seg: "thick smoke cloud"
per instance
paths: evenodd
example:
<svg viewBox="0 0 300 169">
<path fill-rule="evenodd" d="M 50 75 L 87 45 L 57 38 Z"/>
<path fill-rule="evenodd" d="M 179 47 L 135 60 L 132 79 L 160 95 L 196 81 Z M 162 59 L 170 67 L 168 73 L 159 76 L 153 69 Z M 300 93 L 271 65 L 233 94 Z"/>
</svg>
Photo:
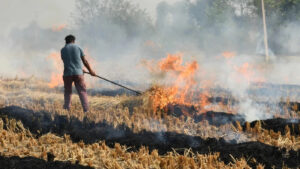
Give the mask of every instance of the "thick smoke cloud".
<svg viewBox="0 0 300 169">
<path fill-rule="evenodd" d="M 59 52 L 60 47 L 63 45 L 63 38 L 66 32 L 57 32 L 51 29 L 41 28 L 37 23 L 33 22 L 26 27 L 22 29 L 14 28 L 6 38 L 4 37 L 2 48 L 1 53 L 2 57 L 0 58 L 3 59 L 5 64 L 5 69 L 2 74 L 5 75 L 23 77 L 35 76 L 40 78 L 44 78 L 48 74 L 56 69 L 53 65 L 52 61 L 48 57 L 51 53 L 55 52 Z"/>
<path fill-rule="evenodd" d="M 165 2 L 158 4 L 156 18 L 151 18 L 146 11 L 128 1 L 120 0 L 115 1 L 103 0 L 85 0 L 83 1 L 77 1 L 77 5 L 76 9 L 73 13 L 73 23 L 68 23 L 69 28 L 58 32 L 51 29 L 45 29 L 40 27 L 34 22 L 22 29 L 16 28 L 11 31 L 8 41 L 13 43 L 11 47 L 18 51 L 25 53 L 29 53 L 27 57 L 35 57 L 30 52 L 44 52 L 50 50 L 59 50 L 63 45 L 63 40 L 64 36 L 70 33 L 77 35 L 78 43 L 88 50 L 95 59 L 100 62 L 104 62 L 114 60 L 115 63 L 124 61 L 131 62 L 133 66 L 143 58 L 159 58 L 163 57 L 168 53 L 182 52 L 185 53 L 200 53 L 208 57 L 219 55 L 225 51 L 232 51 L 239 53 L 252 55 L 263 54 L 264 50 L 262 42 L 262 28 L 261 19 L 257 16 L 253 16 L 249 19 L 252 7 L 248 7 L 242 10 L 240 6 L 243 5 L 243 1 L 215 1 L 201 0 L 187 1 L 183 0 L 173 4 L 169 4 Z M 298 23 L 293 22 L 288 24 L 280 30 L 277 37 L 269 37 L 276 42 L 282 45 L 274 50 L 282 49 L 283 50 L 275 53 L 299 53 L 297 46 L 299 39 L 297 33 Z M 270 46 L 275 43 L 271 41 Z"/>
<path fill-rule="evenodd" d="M 151 60 L 158 60 L 170 53 L 182 52 L 184 56 L 184 61 L 197 60 L 199 64 L 200 70 L 205 70 L 206 75 L 197 78 L 200 86 L 203 79 L 213 81 L 215 85 L 221 86 L 232 92 L 234 96 L 243 100 L 245 104 L 241 107 L 241 114 L 247 114 L 248 119 L 252 120 L 270 117 L 263 114 L 264 108 L 253 105 L 253 101 L 250 97 L 248 91 L 252 84 L 247 81 L 243 81 L 243 77 L 236 73 L 246 63 L 253 65 L 250 76 L 264 77 L 266 83 L 288 83 L 299 84 L 297 58 L 290 59 L 283 55 L 299 54 L 300 50 L 298 46 L 300 39 L 298 31 L 300 27 L 299 23 L 295 21 L 290 21 L 277 30 L 276 36 L 269 36 L 270 48 L 274 54 L 271 58 L 270 67 L 264 67 L 264 53 L 262 23 L 260 16 L 254 15 L 254 7 L 244 1 L 208 0 L 197 0 L 189 1 L 183 0 L 173 4 L 169 4 L 165 2 L 158 4 L 156 18 L 152 18 L 140 7 L 125 0 L 77 0 L 76 10 L 72 13 L 73 23 L 67 23 L 68 27 L 59 31 L 42 28 L 33 22 L 23 29 L 15 28 L 11 32 L 4 49 L 0 54 L 11 59 L 1 57 L 0 61 L 17 69 L 7 69 L 2 73 L 12 75 L 17 74 L 21 71 L 40 77 L 50 77 L 49 72 L 55 71 L 47 57 L 52 52 L 58 52 L 64 44 L 63 38 L 71 33 L 76 35 L 78 44 L 91 56 L 96 70 L 99 74 L 116 81 L 143 89 L 147 89 L 153 80 L 160 81 L 164 80 L 153 77 L 141 63 L 142 59 Z M 226 58 L 220 59 L 225 51 L 233 52 L 235 55 L 228 65 Z M 263 67 L 262 72 L 256 67 Z"/>
</svg>

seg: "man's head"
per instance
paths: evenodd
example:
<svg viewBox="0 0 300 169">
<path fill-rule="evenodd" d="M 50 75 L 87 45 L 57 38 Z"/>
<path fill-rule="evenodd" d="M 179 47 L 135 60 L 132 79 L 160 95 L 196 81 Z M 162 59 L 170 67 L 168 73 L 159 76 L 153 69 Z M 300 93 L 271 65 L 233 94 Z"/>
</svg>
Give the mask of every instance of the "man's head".
<svg viewBox="0 0 300 169">
<path fill-rule="evenodd" d="M 76 36 L 71 35 L 69 35 L 65 37 L 66 44 L 73 43 L 74 43 L 76 38 L 74 37 Z"/>
</svg>

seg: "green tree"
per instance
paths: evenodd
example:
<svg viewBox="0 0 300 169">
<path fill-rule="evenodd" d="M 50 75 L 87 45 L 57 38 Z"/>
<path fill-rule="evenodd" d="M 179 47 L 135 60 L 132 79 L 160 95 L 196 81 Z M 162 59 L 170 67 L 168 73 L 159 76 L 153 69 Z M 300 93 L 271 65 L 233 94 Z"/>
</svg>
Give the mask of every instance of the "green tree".
<svg viewBox="0 0 300 169">
<path fill-rule="evenodd" d="M 272 21 L 271 22 L 272 24 L 276 24 L 273 26 L 284 24 L 288 22 L 295 21 L 300 21 L 300 0 L 264 0 L 265 4 L 266 14 L 267 18 Z M 253 0 L 253 5 L 256 7 L 255 14 L 261 16 L 261 0 Z"/>
<path fill-rule="evenodd" d="M 232 18 L 234 15 L 234 9 L 233 7 L 228 0 L 197 0 L 188 5 L 190 16 L 194 18 L 199 26 L 204 27 L 217 27 L 222 26 L 223 23 L 228 21 L 228 19 Z"/>
<path fill-rule="evenodd" d="M 274 51 L 275 54 L 280 55 L 286 55 L 291 53 L 290 49 L 286 47 L 287 46 L 282 43 L 284 41 L 290 40 L 288 38 L 293 35 L 291 31 L 288 35 L 286 29 L 289 25 L 297 23 L 299 24 L 300 20 L 300 0 L 264 0 L 265 4 L 266 17 L 268 29 L 269 40 L 269 44 L 270 48 Z M 260 18 L 261 18 L 262 14 L 261 5 L 261 0 L 253 0 L 252 5 L 255 6 L 255 10 L 253 10 L 253 15 L 255 15 Z"/>
</svg>

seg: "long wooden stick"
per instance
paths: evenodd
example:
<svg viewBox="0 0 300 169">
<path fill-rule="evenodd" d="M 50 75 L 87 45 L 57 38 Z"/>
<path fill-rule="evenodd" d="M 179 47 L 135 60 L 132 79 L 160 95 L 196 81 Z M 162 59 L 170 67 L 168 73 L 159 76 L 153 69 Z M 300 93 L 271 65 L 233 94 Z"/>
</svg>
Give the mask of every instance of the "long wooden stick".
<svg viewBox="0 0 300 169">
<path fill-rule="evenodd" d="M 263 20 L 264 36 L 264 43 L 265 49 L 266 61 L 268 64 L 269 60 L 269 51 L 268 42 L 267 27 L 266 20 L 265 9 L 264 0 L 261 0 L 262 4 L 262 14 Z"/>
<path fill-rule="evenodd" d="M 142 93 L 140 91 L 134 90 L 122 85 L 115 82 L 107 79 L 98 75 L 94 76 L 97 77 L 101 79 L 111 83 L 118 86 L 126 89 L 130 91 L 134 92 L 138 95 L 141 95 Z M 84 72 L 84 73 L 92 75 L 88 72 Z"/>
</svg>

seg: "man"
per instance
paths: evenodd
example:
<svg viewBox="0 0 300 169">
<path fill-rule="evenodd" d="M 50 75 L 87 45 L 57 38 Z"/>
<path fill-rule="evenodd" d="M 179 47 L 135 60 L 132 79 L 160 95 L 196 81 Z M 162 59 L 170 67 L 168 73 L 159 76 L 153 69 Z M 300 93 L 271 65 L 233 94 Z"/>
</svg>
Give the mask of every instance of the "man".
<svg viewBox="0 0 300 169">
<path fill-rule="evenodd" d="M 84 65 L 88 70 L 91 75 L 94 76 L 96 75 L 94 71 L 91 69 L 90 65 L 87 60 L 86 61 L 85 55 L 81 49 L 81 48 L 76 45 L 75 44 L 75 36 L 71 35 L 69 35 L 65 37 L 66 44 L 61 50 L 61 57 L 64 63 L 64 73 L 63 77 L 64 85 L 64 109 L 70 110 L 71 101 L 72 89 L 72 84 L 74 81 L 76 89 L 79 95 L 80 99 L 84 112 L 87 112 L 89 109 L 86 87 L 84 80 L 82 65 L 82 62 Z"/>
</svg>

